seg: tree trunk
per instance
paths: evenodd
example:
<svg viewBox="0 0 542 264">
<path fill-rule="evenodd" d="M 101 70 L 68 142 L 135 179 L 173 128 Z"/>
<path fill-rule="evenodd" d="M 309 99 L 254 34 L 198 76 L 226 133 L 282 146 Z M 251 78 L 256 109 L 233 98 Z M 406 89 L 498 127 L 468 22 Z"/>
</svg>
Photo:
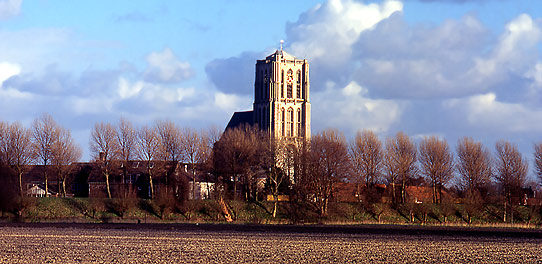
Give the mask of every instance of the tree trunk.
<svg viewBox="0 0 542 264">
<path fill-rule="evenodd" d="M 112 198 L 111 195 L 110 187 L 109 178 L 109 174 L 107 173 L 105 173 L 106 183 L 106 189 L 109 200 L 110 199 Z"/>
<path fill-rule="evenodd" d="M 506 218 L 507 212 L 506 214 L 507 208 L 507 197 L 504 197 L 504 209 L 503 218 L 503 222 L 506 222 Z"/>
<path fill-rule="evenodd" d="M 514 206 L 512 202 L 512 199 L 510 199 L 510 214 L 511 222 L 513 225 L 514 221 Z"/>
<path fill-rule="evenodd" d="M 66 197 L 66 183 L 65 185 L 66 181 L 66 177 L 63 177 L 62 180 L 62 187 L 63 197 Z"/>
<path fill-rule="evenodd" d="M 327 216 L 328 201 L 327 197 L 324 201 L 323 208 L 323 216 Z"/>
<path fill-rule="evenodd" d="M 154 199 L 154 189 L 152 176 L 152 172 L 150 168 L 148 168 L 149 181 L 150 193 L 150 199 Z"/>
<path fill-rule="evenodd" d="M 62 191 L 61 182 L 61 177 L 60 173 L 57 173 L 57 191 L 58 191 L 57 195 L 63 195 Z"/>
<path fill-rule="evenodd" d="M 405 195 L 406 197 L 405 192 L 405 183 L 406 185 L 404 178 L 403 178 L 401 182 L 401 203 L 403 203 L 404 204 L 406 200 L 405 197 L 406 199 Z"/>
<path fill-rule="evenodd" d="M 278 195 L 274 195 L 274 205 L 273 214 L 273 218 L 276 218 L 277 209 L 278 205 Z"/>
<path fill-rule="evenodd" d="M 19 187 L 20 195 L 22 198 L 23 194 L 23 190 L 22 179 L 22 174 L 23 174 L 22 170 L 19 169 L 18 173 Z"/>
<path fill-rule="evenodd" d="M 392 187 L 392 195 L 393 203 L 396 203 L 397 202 L 396 198 L 395 183 L 393 182 L 391 183 Z"/>
<path fill-rule="evenodd" d="M 45 170 L 44 168 L 44 177 L 45 187 L 44 185 L 45 191 L 45 197 L 48 197 L 48 180 L 46 171 L 46 167 L 44 165 Z"/>
<path fill-rule="evenodd" d="M 126 198 L 126 181 L 127 171 L 128 161 L 125 161 L 123 168 L 122 181 L 121 187 L 122 195 L 123 198 Z"/>
<path fill-rule="evenodd" d="M 237 196 L 237 178 L 235 173 L 233 176 L 233 200 L 236 200 Z"/>
<path fill-rule="evenodd" d="M 195 200 L 196 198 L 196 192 L 195 188 L 196 184 L 196 173 L 194 169 L 194 163 L 192 163 L 192 174 L 193 178 L 192 189 L 192 199 Z"/>
<path fill-rule="evenodd" d="M 433 203 L 436 203 L 434 204 L 438 203 L 437 190 L 437 186 L 433 181 Z"/>
</svg>

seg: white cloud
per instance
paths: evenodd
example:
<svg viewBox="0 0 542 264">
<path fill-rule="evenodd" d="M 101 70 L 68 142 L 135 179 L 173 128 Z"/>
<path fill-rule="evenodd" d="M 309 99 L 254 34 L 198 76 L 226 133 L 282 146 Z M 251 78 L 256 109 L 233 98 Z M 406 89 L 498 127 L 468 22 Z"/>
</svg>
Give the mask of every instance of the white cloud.
<svg viewBox="0 0 542 264">
<path fill-rule="evenodd" d="M 102 114 L 110 112 L 113 108 L 113 106 L 115 99 L 111 98 L 97 97 L 85 98 L 87 97 L 79 97 L 75 96 L 70 98 L 67 102 L 68 102 L 67 108 L 73 109 L 73 110 L 76 115 L 95 114 Z"/>
<path fill-rule="evenodd" d="M 240 96 L 233 94 L 228 94 L 220 92 L 216 92 L 214 95 L 214 105 L 218 107 L 223 110 L 230 112 L 236 111 L 245 110 L 250 110 L 251 102 L 251 98 L 244 96 Z"/>
<path fill-rule="evenodd" d="M 542 40 L 542 28 L 536 25 L 530 16 L 526 14 L 522 14 L 508 23 L 505 28 L 505 32 L 501 35 L 490 56 L 486 58 L 481 57 L 476 59 L 476 66 L 473 70 L 473 74 L 478 75 L 479 82 L 485 82 L 494 79 L 502 80 L 502 74 L 506 75 L 512 73 L 523 75 L 536 63 L 538 46 Z"/>
<path fill-rule="evenodd" d="M 0 62 L 0 88 L 2 88 L 3 82 L 12 77 L 17 75 L 21 73 L 21 68 L 19 65 L 7 62 Z"/>
<path fill-rule="evenodd" d="M 470 126 L 481 128 L 487 131 L 492 131 L 498 133 L 531 132 L 542 132 L 542 110 L 528 107 L 519 103 L 508 103 L 497 100 L 497 96 L 493 93 L 486 93 L 465 98 L 448 100 L 443 103 L 444 107 L 465 117 Z"/>
<path fill-rule="evenodd" d="M 180 102 L 195 95 L 195 88 L 185 88 L 173 87 L 165 85 L 149 83 L 144 81 L 138 81 L 131 83 L 125 77 L 120 77 L 118 84 L 118 94 L 121 100 L 137 97 L 140 100 L 154 102 L 158 105 L 165 103 L 171 103 Z"/>
<path fill-rule="evenodd" d="M 301 14 L 298 21 L 287 26 L 288 45 L 292 53 L 302 57 L 307 57 L 313 62 L 319 60 L 328 64 L 338 64 L 349 58 L 352 52 L 351 46 L 358 38 L 361 33 L 374 27 L 375 25 L 395 12 L 401 12 L 403 7 L 402 2 L 396 1 L 386 1 L 380 4 L 373 3 L 369 4 L 360 3 L 352 0 L 330 0 L 313 8 L 305 13 Z"/>
<path fill-rule="evenodd" d="M 167 83 L 176 83 L 190 78 L 195 74 L 188 62 L 183 62 L 178 59 L 171 49 L 166 48 L 160 52 L 154 52 L 148 55 L 146 59 L 147 59 L 148 67 L 145 73 L 145 80 L 150 82 Z"/>
<path fill-rule="evenodd" d="M 21 8 L 22 0 L 0 0 L 0 20 L 5 20 L 10 18 L 19 14 Z"/>
<path fill-rule="evenodd" d="M 355 82 L 351 82 L 345 87 L 338 89 L 331 83 L 325 91 L 315 92 L 311 94 L 312 102 L 312 117 L 313 129 L 330 127 L 339 128 L 348 135 L 354 135 L 357 130 L 366 129 L 370 129 L 376 132 L 380 132 L 387 131 L 394 124 L 400 121 L 403 107 L 401 103 L 393 100 L 375 99 L 370 99 L 367 95 L 368 91 Z"/>
<path fill-rule="evenodd" d="M 118 93 L 121 99 L 132 97 L 138 94 L 142 89 L 144 84 L 141 80 L 133 84 L 130 84 L 129 81 L 122 77 L 119 78 L 118 87 Z"/>
<path fill-rule="evenodd" d="M 54 28 L 32 28 L 15 31 L 11 31 L 0 27 L 0 61 L 8 61 L 20 65 L 25 73 L 37 73 L 49 65 L 56 64 L 62 61 L 62 65 L 73 70 L 76 64 L 80 63 L 82 59 L 80 54 L 85 53 L 80 49 L 74 52 L 74 48 L 78 44 L 73 38 L 72 34 L 68 29 Z M 66 60 L 67 57 L 75 60 Z M 75 57 L 75 53 L 80 56 Z"/>
</svg>

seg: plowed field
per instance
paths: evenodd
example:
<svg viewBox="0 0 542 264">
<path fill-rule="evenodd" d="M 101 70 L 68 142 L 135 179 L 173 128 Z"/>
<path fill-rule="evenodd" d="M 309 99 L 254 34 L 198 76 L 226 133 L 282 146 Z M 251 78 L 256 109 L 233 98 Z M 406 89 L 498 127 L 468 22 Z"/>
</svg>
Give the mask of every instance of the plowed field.
<svg viewBox="0 0 542 264">
<path fill-rule="evenodd" d="M 221 228 L 216 230 L 161 228 L 98 228 L 62 227 L 2 226 L 0 230 L 0 262 L 5 263 L 542 263 L 542 239 L 536 237 L 448 235 L 405 233 L 399 231 L 396 235 L 393 231 L 380 234 L 376 232 L 365 233 L 361 232 L 334 233 L 330 232 L 318 233 L 316 228 L 312 232 L 270 231 L 261 230 L 243 231 Z"/>
</svg>

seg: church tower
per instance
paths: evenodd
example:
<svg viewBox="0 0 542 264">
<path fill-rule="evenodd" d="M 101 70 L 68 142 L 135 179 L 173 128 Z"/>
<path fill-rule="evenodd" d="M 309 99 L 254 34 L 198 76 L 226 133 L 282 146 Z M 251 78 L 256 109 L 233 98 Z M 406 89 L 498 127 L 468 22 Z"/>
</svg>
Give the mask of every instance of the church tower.
<svg viewBox="0 0 542 264">
<path fill-rule="evenodd" d="M 304 140 L 309 140 L 311 135 L 310 126 L 311 109 L 310 100 L 309 65 L 306 59 L 297 59 L 283 50 L 281 41 L 281 49 L 261 60 L 257 60 L 255 74 L 253 114 L 253 123 L 258 125 L 260 129 L 269 131 L 272 136 L 276 139 L 287 139 L 296 142 L 300 142 Z"/>
</svg>

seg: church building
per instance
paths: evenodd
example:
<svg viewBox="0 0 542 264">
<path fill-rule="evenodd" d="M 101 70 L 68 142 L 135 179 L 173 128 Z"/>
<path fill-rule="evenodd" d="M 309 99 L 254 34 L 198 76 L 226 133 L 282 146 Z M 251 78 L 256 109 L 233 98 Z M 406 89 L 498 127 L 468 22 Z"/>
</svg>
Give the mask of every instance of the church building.
<svg viewBox="0 0 542 264">
<path fill-rule="evenodd" d="M 281 44 L 281 48 L 272 54 L 261 60 L 257 60 L 255 72 L 253 111 L 235 112 L 228 124 L 227 129 L 236 127 L 242 124 L 257 125 L 260 129 L 268 131 L 276 139 L 287 139 L 296 142 L 310 139 L 311 134 L 310 127 L 311 108 L 310 101 L 309 65 L 307 59 L 298 59 L 284 51 Z"/>
</svg>

